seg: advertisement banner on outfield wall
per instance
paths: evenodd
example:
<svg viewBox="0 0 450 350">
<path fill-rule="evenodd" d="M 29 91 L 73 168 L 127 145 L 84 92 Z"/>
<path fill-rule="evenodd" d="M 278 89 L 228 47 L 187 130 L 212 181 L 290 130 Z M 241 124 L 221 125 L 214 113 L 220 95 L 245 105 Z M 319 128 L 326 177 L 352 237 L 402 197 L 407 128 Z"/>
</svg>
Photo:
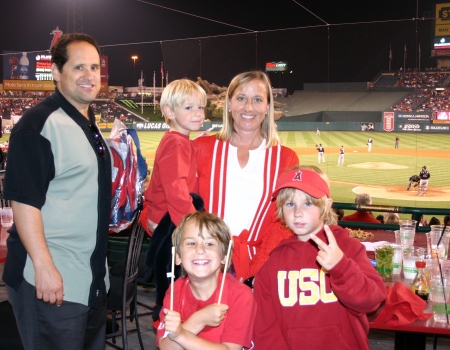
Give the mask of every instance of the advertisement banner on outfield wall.
<svg viewBox="0 0 450 350">
<path fill-rule="evenodd" d="M 135 129 L 145 131 L 143 130 L 148 130 L 148 131 L 152 130 L 157 131 L 162 131 L 170 129 L 170 126 L 163 122 L 137 122 L 135 125 Z M 203 126 L 199 129 L 202 131 L 217 131 L 221 129 L 223 125 L 223 123 L 204 122 Z"/>
<path fill-rule="evenodd" d="M 450 132 L 450 125 L 426 125 L 424 129 L 426 130 L 424 131 L 444 132 Z"/>
<path fill-rule="evenodd" d="M 412 132 L 420 132 L 425 131 L 421 128 L 425 129 L 425 127 L 423 124 L 413 123 L 399 123 L 397 124 L 397 128 L 399 131 Z"/>
<path fill-rule="evenodd" d="M 383 119 L 383 130 L 389 132 L 393 131 L 394 129 L 394 112 L 384 112 Z"/>
<path fill-rule="evenodd" d="M 396 118 L 395 119 L 396 123 L 430 123 L 431 121 L 431 113 L 421 112 L 396 112 L 395 114 Z"/>
</svg>

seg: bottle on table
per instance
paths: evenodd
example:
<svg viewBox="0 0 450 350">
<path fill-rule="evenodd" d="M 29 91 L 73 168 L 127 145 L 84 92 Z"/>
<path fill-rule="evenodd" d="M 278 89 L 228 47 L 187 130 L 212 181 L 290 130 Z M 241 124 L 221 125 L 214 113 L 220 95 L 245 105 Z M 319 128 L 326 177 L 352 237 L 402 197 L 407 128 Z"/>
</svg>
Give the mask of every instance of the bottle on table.
<svg viewBox="0 0 450 350">
<path fill-rule="evenodd" d="M 416 276 L 413 281 L 411 288 L 412 291 L 421 298 L 426 301 L 428 300 L 429 292 L 429 287 L 425 274 L 424 270 L 426 265 L 426 262 L 422 261 L 416 261 L 415 264 L 417 269 L 417 273 Z"/>
</svg>

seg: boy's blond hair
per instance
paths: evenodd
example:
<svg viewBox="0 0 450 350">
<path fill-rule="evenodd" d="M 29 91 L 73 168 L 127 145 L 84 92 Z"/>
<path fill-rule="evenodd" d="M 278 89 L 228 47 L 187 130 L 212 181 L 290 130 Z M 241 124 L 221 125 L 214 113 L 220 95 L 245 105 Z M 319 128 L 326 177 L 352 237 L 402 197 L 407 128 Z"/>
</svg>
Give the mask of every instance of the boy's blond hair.
<svg viewBox="0 0 450 350">
<path fill-rule="evenodd" d="M 166 114 L 163 107 L 169 107 L 173 111 L 177 107 L 181 106 L 185 102 L 187 98 L 195 94 L 197 94 L 201 97 L 204 102 L 205 108 L 207 103 L 207 98 L 206 93 L 202 87 L 193 81 L 188 79 L 178 79 L 180 80 L 175 80 L 170 83 L 165 87 L 161 96 L 160 103 L 160 108 L 163 115 L 165 119 L 166 124 L 170 125 L 171 121 Z"/>
<path fill-rule="evenodd" d="M 217 216 L 213 214 L 204 211 L 202 212 L 196 212 L 188 214 L 184 217 L 179 225 L 172 234 L 172 243 L 179 257 L 181 257 L 181 238 L 186 225 L 190 222 L 195 223 L 198 230 L 198 235 L 203 238 L 202 231 L 205 230 L 221 244 L 222 258 L 225 258 L 227 254 L 229 245 L 232 237 L 228 227 L 224 222 L 224 221 Z M 187 273 L 182 268 L 182 277 L 187 277 Z M 224 264 L 222 264 L 221 271 L 224 272 Z M 232 255 L 230 252 L 230 262 Z M 230 266 L 229 261 L 227 266 Z"/>
<path fill-rule="evenodd" d="M 323 220 L 324 224 L 333 225 L 337 223 L 337 214 L 334 212 L 329 204 L 328 197 L 324 196 L 321 198 L 315 198 L 306 193 L 305 194 L 307 200 L 317 207 L 320 208 L 321 212 L 320 219 Z M 282 188 L 276 198 L 277 204 L 277 216 L 279 220 L 283 223 L 285 223 L 283 212 L 283 207 L 286 202 L 287 201 L 292 199 L 297 189 L 293 188 Z M 319 174 L 329 187 L 329 180 L 326 174 L 319 168 L 315 166 L 311 165 L 296 165 L 286 170 L 286 171 L 299 170 L 309 170 Z"/>
</svg>

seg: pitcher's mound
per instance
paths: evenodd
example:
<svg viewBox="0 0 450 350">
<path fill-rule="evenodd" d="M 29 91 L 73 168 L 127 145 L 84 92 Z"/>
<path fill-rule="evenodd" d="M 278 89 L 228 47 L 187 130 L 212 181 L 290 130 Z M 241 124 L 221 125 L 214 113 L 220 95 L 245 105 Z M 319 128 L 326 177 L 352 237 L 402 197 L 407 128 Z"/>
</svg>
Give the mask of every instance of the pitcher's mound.
<svg viewBox="0 0 450 350">
<path fill-rule="evenodd" d="M 426 196 L 421 195 L 416 197 L 418 187 L 413 187 L 408 191 L 406 190 L 406 186 L 376 186 L 362 185 L 360 186 L 354 187 L 352 191 L 357 194 L 364 193 L 368 193 L 371 197 L 376 198 L 381 198 L 398 200 L 421 201 L 435 202 L 440 201 L 450 201 L 450 186 L 440 187 L 429 186 L 427 192 Z"/>
<path fill-rule="evenodd" d="M 404 169 L 408 168 L 407 166 L 395 164 L 384 162 L 366 162 L 364 163 L 351 164 L 347 166 L 350 167 L 365 169 L 374 169 L 385 170 L 400 169 Z"/>
</svg>

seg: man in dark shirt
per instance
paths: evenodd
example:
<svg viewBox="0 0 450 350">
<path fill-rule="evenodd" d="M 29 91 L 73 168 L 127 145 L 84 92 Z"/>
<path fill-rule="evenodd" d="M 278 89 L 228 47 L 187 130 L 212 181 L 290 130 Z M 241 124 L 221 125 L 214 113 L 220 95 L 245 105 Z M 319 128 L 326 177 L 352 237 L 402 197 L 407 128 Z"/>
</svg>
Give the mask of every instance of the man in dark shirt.
<svg viewBox="0 0 450 350">
<path fill-rule="evenodd" d="M 84 34 L 67 34 L 60 37 L 51 49 L 52 59 L 52 73 L 56 88 L 54 93 L 26 112 L 14 128 L 11 134 L 8 156 L 8 170 L 5 175 L 4 197 L 11 201 L 14 214 L 14 223 L 9 232 L 8 253 L 3 276 L 22 340 L 25 349 L 104 349 L 106 321 L 106 297 L 109 284 L 106 261 L 111 203 L 111 158 L 105 142 L 98 129 L 90 103 L 95 99 L 100 88 L 100 49 L 93 38 Z"/>
<path fill-rule="evenodd" d="M 414 184 L 414 187 L 417 187 L 420 180 L 419 176 L 417 175 L 412 175 L 409 179 L 409 183 L 407 187 L 407 189 L 408 191 L 413 184 Z"/>
</svg>

